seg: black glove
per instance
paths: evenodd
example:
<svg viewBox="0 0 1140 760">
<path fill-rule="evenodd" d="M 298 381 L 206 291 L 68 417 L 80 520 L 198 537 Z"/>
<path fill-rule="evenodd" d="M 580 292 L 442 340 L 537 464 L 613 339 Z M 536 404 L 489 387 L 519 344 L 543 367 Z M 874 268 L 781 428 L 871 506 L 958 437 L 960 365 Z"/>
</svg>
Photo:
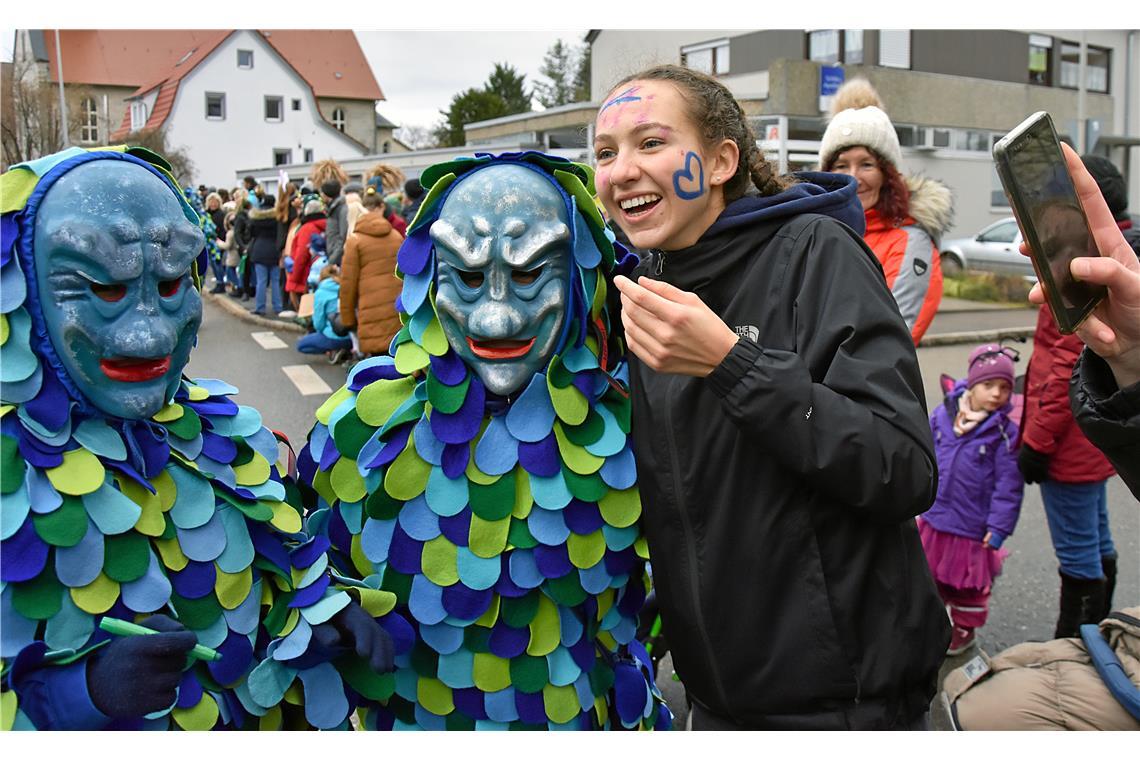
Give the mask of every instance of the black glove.
<svg viewBox="0 0 1140 760">
<path fill-rule="evenodd" d="M 340 337 L 347 337 L 351 329 L 345 326 L 344 326 L 340 319 L 339 314 L 334 314 L 330 320 L 330 325 L 334 334 Z"/>
<path fill-rule="evenodd" d="M 369 662 L 370 667 L 377 673 L 391 672 L 394 668 L 394 646 L 390 635 L 354 600 L 327 622 L 314 626 L 310 648 L 314 653 L 321 652 L 326 660 L 333 659 L 351 651 Z"/>
<path fill-rule="evenodd" d="M 154 615 L 139 623 L 161 633 L 118 638 L 92 655 L 87 667 L 87 686 L 93 704 L 104 714 L 113 718 L 139 717 L 172 706 L 176 697 L 176 691 L 187 663 L 187 654 L 197 643 L 197 637 L 178 622 L 164 615 Z"/>
<path fill-rule="evenodd" d="M 1038 451 L 1023 442 L 1020 447 L 1018 458 L 1018 467 L 1026 484 L 1040 483 L 1048 479 L 1049 456 Z"/>
</svg>

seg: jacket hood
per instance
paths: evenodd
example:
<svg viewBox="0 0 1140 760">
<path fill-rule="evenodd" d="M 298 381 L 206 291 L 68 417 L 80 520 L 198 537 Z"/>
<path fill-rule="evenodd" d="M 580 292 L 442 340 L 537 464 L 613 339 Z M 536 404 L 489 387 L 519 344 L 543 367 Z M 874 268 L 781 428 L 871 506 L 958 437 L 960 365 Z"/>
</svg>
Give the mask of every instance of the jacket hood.
<svg viewBox="0 0 1140 760">
<path fill-rule="evenodd" d="M 261 220 L 275 218 L 275 209 L 269 208 L 271 209 L 256 209 L 249 211 L 249 218 L 252 220 Z"/>
<path fill-rule="evenodd" d="M 953 195 L 950 189 L 939 181 L 919 175 L 906 176 L 907 187 L 910 193 L 909 207 L 911 216 L 917 225 L 929 234 L 937 247 L 942 237 L 950 228 L 954 217 Z"/>
<path fill-rule="evenodd" d="M 958 411 L 959 399 L 967 389 L 967 380 L 964 378 L 956 381 L 955 385 L 945 396 L 943 403 L 952 422 Z M 1012 392 L 1010 398 L 1004 405 L 993 412 L 983 421 L 982 425 L 989 424 L 990 418 L 999 417 L 1004 421 L 1013 410 L 1012 397 Z"/>
<path fill-rule="evenodd" d="M 781 193 L 770 196 L 749 195 L 731 202 L 705 234 L 707 236 L 738 227 L 752 225 L 758 222 L 792 217 L 803 213 L 815 213 L 827 215 L 847 225 L 862 236 L 865 228 L 864 214 L 856 193 L 857 181 L 848 175 L 822 172 L 798 172 L 793 174 L 799 182 Z"/>
<path fill-rule="evenodd" d="M 389 234 L 392 230 L 391 224 L 385 219 L 382 213 L 371 212 L 363 214 L 357 218 L 352 231 L 375 237 L 382 237 Z"/>
</svg>

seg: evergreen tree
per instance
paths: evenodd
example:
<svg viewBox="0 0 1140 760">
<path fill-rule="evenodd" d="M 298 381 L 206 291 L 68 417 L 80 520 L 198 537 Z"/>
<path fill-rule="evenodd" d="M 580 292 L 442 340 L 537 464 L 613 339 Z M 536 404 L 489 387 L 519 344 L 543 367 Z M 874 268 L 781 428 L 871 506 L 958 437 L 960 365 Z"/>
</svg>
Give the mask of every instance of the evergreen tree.
<svg viewBox="0 0 1140 760">
<path fill-rule="evenodd" d="M 535 88 L 536 99 L 545 107 L 549 108 L 564 105 L 575 101 L 575 51 L 559 38 L 546 53 L 539 73 L 549 81 L 536 83 Z"/>
<path fill-rule="evenodd" d="M 527 112 L 531 110 L 532 93 L 528 92 L 525 87 L 525 76 L 520 74 L 509 64 L 496 63 L 493 70 L 484 86 L 484 91 L 498 95 L 502 100 L 506 109 L 505 115 Z"/>
<path fill-rule="evenodd" d="M 468 123 L 501 117 L 510 113 L 504 100 L 498 93 L 482 89 L 470 88 L 452 97 L 449 109 L 441 112 L 445 119 L 435 127 L 434 134 L 437 144 L 442 147 L 452 147 L 463 146 L 466 142 L 463 126 Z"/>
<path fill-rule="evenodd" d="M 591 100 L 591 55 L 592 49 L 589 44 L 585 44 L 579 49 L 578 63 L 574 79 L 574 102 L 587 102 Z"/>
</svg>

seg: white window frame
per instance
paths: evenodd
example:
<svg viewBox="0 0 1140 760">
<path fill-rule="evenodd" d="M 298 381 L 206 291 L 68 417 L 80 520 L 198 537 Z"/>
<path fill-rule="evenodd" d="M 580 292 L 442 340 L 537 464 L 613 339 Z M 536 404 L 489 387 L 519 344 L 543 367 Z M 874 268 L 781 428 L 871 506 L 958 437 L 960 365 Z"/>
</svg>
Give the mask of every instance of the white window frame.
<svg viewBox="0 0 1140 760">
<path fill-rule="evenodd" d="M 346 121 L 344 108 L 337 106 L 332 110 L 331 119 L 334 128 L 343 133 L 345 130 Z"/>
<path fill-rule="evenodd" d="M 292 164 L 292 148 L 274 148 L 272 152 L 273 159 L 272 157 L 274 167 Z M 285 160 L 279 163 L 277 159 L 279 154 L 284 154 Z"/>
<path fill-rule="evenodd" d="M 249 49 L 237 49 L 237 68 L 242 69 L 250 69 L 254 68 L 254 51 Z M 248 53 L 249 61 L 248 65 L 242 65 L 242 53 Z"/>
<path fill-rule="evenodd" d="M 836 29 L 814 29 L 807 31 L 807 47 L 808 59 L 815 62 L 826 64 L 836 64 L 842 62 L 842 30 Z M 817 58 L 813 51 L 813 41 L 817 39 L 824 40 L 824 35 L 834 43 L 833 55 L 821 55 Z"/>
<path fill-rule="evenodd" d="M 79 140 L 84 143 L 95 143 L 99 141 L 98 117 L 98 105 L 96 101 L 93 97 L 85 97 L 80 102 L 80 114 L 81 118 Z"/>
<path fill-rule="evenodd" d="M 226 116 L 226 97 L 225 93 L 219 92 L 205 92 L 205 98 L 206 102 L 205 117 L 208 120 L 225 120 Z M 211 97 L 219 99 L 221 115 L 212 115 L 209 113 Z"/>
<path fill-rule="evenodd" d="M 910 69 L 912 64 L 911 59 L 911 30 L 880 30 L 879 38 L 879 66 L 903 69 Z"/>
<path fill-rule="evenodd" d="M 687 65 L 689 54 L 711 51 L 711 58 L 710 71 L 704 72 L 716 76 L 730 74 L 729 42 L 728 37 L 714 40 L 681 47 L 680 53 L 682 65 Z"/>
<path fill-rule="evenodd" d="M 312 163 L 314 156 L 314 152 L 312 148 L 304 148 L 303 153 L 304 163 Z"/>
<path fill-rule="evenodd" d="M 140 100 L 132 102 L 130 107 L 131 127 L 131 131 L 136 131 L 144 127 L 148 118 L 147 109 L 147 104 L 143 101 Z"/>
<path fill-rule="evenodd" d="M 283 96 L 272 96 L 266 95 L 263 101 L 263 113 L 265 121 L 274 123 L 283 122 L 285 113 Z M 272 118 L 269 114 L 269 107 L 272 102 L 276 102 L 277 108 L 277 116 Z"/>
</svg>

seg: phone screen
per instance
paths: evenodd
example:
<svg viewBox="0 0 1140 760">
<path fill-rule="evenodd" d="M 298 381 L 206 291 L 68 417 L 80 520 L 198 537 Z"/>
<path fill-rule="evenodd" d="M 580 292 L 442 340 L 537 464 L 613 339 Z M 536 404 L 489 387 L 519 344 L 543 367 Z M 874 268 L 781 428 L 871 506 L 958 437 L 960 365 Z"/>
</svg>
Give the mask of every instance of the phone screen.
<svg viewBox="0 0 1140 760">
<path fill-rule="evenodd" d="M 1055 295 L 1068 314 L 1068 320 L 1057 320 L 1075 325 L 1103 294 L 1103 288 L 1076 281 L 1071 275 L 1069 265 L 1073 258 L 1099 255 L 1050 121 L 1042 117 L 1009 145 L 1006 151 L 1007 169 L 1020 201 L 1019 218 L 1031 245 L 1040 256 L 1034 257 L 1039 269 L 1048 266 L 1048 276 L 1039 271 L 1047 288 L 1052 285 Z"/>
</svg>

